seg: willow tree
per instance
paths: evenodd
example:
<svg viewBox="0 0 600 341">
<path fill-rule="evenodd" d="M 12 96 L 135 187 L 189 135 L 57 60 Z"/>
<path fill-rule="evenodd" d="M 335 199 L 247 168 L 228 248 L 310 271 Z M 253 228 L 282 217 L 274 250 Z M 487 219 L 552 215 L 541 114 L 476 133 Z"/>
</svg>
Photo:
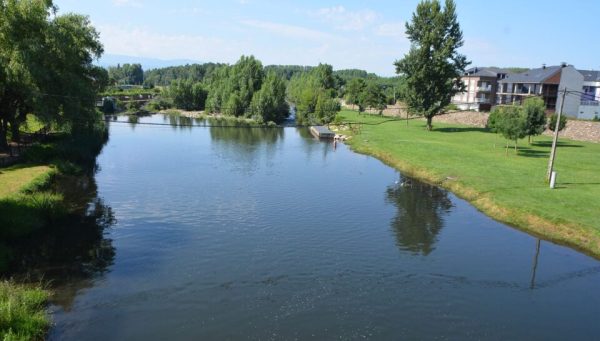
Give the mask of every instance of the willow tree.
<svg viewBox="0 0 600 341">
<path fill-rule="evenodd" d="M 18 139 L 19 126 L 25 121 L 27 114 L 32 113 L 46 123 L 54 122 L 67 125 L 73 131 L 97 122 L 95 108 L 95 95 L 107 84 L 108 76 L 105 70 L 92 64 L 94 60 L 100 57 L 103 51 L 98 34 L 87 17 L 75 14 L 56 15 L 57 10 L 51 0 L 9 0 L 0 2 L 0 149 L 7 146 L 7 132 L 10 128 L 13 139 Z"/>
<path fill-rule="evenodd" d="M 418 5 L 411 21 L 406 24 L 406 33 L 411 43 L 411 48 L 404 58 L 395 62 L 396 72 L 406 78 L 406 87 L 404 96 L 409 112 L 426 117 L 428 130 L 432 129 L 432 118 L 442 111 L 451 102 L 451 98 L 456 94 L 464 91 L 464 85 L 460 79 L 469 63 L 465 56 L 460 54 L 458 50 L 463 44 L 463 35 L 457 19 L 455 2 L 451 0 L 446 0 L 443 9 L 439 0 L 425 0 Z"/>
</svg>

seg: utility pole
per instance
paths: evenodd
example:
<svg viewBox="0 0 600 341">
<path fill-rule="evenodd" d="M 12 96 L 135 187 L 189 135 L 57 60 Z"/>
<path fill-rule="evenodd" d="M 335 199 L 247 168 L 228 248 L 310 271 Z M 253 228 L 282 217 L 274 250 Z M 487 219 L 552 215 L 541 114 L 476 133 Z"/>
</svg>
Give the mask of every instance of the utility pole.
<svg viewBox="0 0 600 341">
<path fill-rule="evenodd" d="M 559 112 L 558 113 L 554 133 L 553 141 L 552 146 L 549 163 L 547 173 L 547 181 L 550 181 L 553 169 L 555 159 L 556 149 L 558 139 L 560 123 L 562 113 L 564 106 L 565 98 L 567 93 L 567 89 L 565 87 L 563 90 L 562 99 Z"/>
</svg>

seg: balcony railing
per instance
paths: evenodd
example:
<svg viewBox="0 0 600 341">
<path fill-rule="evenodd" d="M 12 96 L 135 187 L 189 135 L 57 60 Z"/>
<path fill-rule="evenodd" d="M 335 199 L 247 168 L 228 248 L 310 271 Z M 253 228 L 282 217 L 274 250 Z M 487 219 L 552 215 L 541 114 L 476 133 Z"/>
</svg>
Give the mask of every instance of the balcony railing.
<svg viewBox="0 0 600 341">
<path fill-rule="evenodd" d="M 490 99 L 484 98 L 476 98 L 475 101 L 476 103 L 483 104 L 489 104 L 491 103 Z"/>
<path fill-rule="evenodd" d="M 486 86 L 479 86 L 477 89 L 477 91 L 482 92 L 491 92 L 492 90 L 492 86 L 490 85 Z"/>
<path fill-rule="evenodd" d="M 580 103 L 580 105 L 585 106 L 600 106 L 600 101 L 596 101 L 582 100 Z"/>
</svg>

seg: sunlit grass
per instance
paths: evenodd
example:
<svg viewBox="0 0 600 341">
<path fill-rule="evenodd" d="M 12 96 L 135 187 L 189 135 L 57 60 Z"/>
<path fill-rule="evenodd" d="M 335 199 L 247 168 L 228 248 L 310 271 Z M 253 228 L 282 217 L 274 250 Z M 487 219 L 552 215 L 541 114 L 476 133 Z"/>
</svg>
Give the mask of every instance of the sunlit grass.
<svg viewBox="0 0 600 341">
<path fill-rule="evenodd" d="M 21 285 L 6 281 L 0 281 L 0 336 L 4 341 L 13 340 L 42 340 L 50 324 L 49 318 L 45 310 L 46 305 L 48 298 L 48 293 L 39 287 L 27 286 Z"/>
<path fill-rule="evenodd" d="M 434 131 L 426 131 L 424 121 L 416 120 L 381 123 L 391 118 L 367 114 L 361 115 L 352 111 L 342 111 L 339 115 L 343 121 L 358 121 L 368 123 L 363 125 L 361 132 L 348 142 L 356 151 L 374 155 L 406 173 L 440 185 L 453 191 L 471 202 L 481 210 L 493 217 L 528 231 L 542 235 L 550 239 L 571 245 L 600 256 L 600 226 L 598 215 L 600 206 L 600 144 L 561 139 L 557 154 L 555 169 L 559 175 L 557 189 L 550 189 L 545 179 L 551 142 L 551 138 L 546 136 L 535 137 L 532 146 L 525 140 L 519 141 L 519 150 L 515 153 L 514 149 L 504 150 L 505 139 L 481 128 L 434 122 Z"/>
</svg>

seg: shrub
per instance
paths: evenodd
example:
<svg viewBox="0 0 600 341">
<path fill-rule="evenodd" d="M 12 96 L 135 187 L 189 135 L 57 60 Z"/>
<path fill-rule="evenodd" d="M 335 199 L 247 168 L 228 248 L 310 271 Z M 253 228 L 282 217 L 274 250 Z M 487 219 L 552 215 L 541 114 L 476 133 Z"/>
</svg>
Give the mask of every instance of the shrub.
<svg viewBox="0 0 600 341">
<path fill-rule="evenodd" d="M 549 122 L 548 127 L 551 131 L 555 131 L 557 118 L 558 116 L 555 112 L 550 118 Z M 565 115 L 561 115 L 561 117 L 559 127 L 559 131 L 561 131 L 566 127 L 567 121 Z"/>
</svg>

